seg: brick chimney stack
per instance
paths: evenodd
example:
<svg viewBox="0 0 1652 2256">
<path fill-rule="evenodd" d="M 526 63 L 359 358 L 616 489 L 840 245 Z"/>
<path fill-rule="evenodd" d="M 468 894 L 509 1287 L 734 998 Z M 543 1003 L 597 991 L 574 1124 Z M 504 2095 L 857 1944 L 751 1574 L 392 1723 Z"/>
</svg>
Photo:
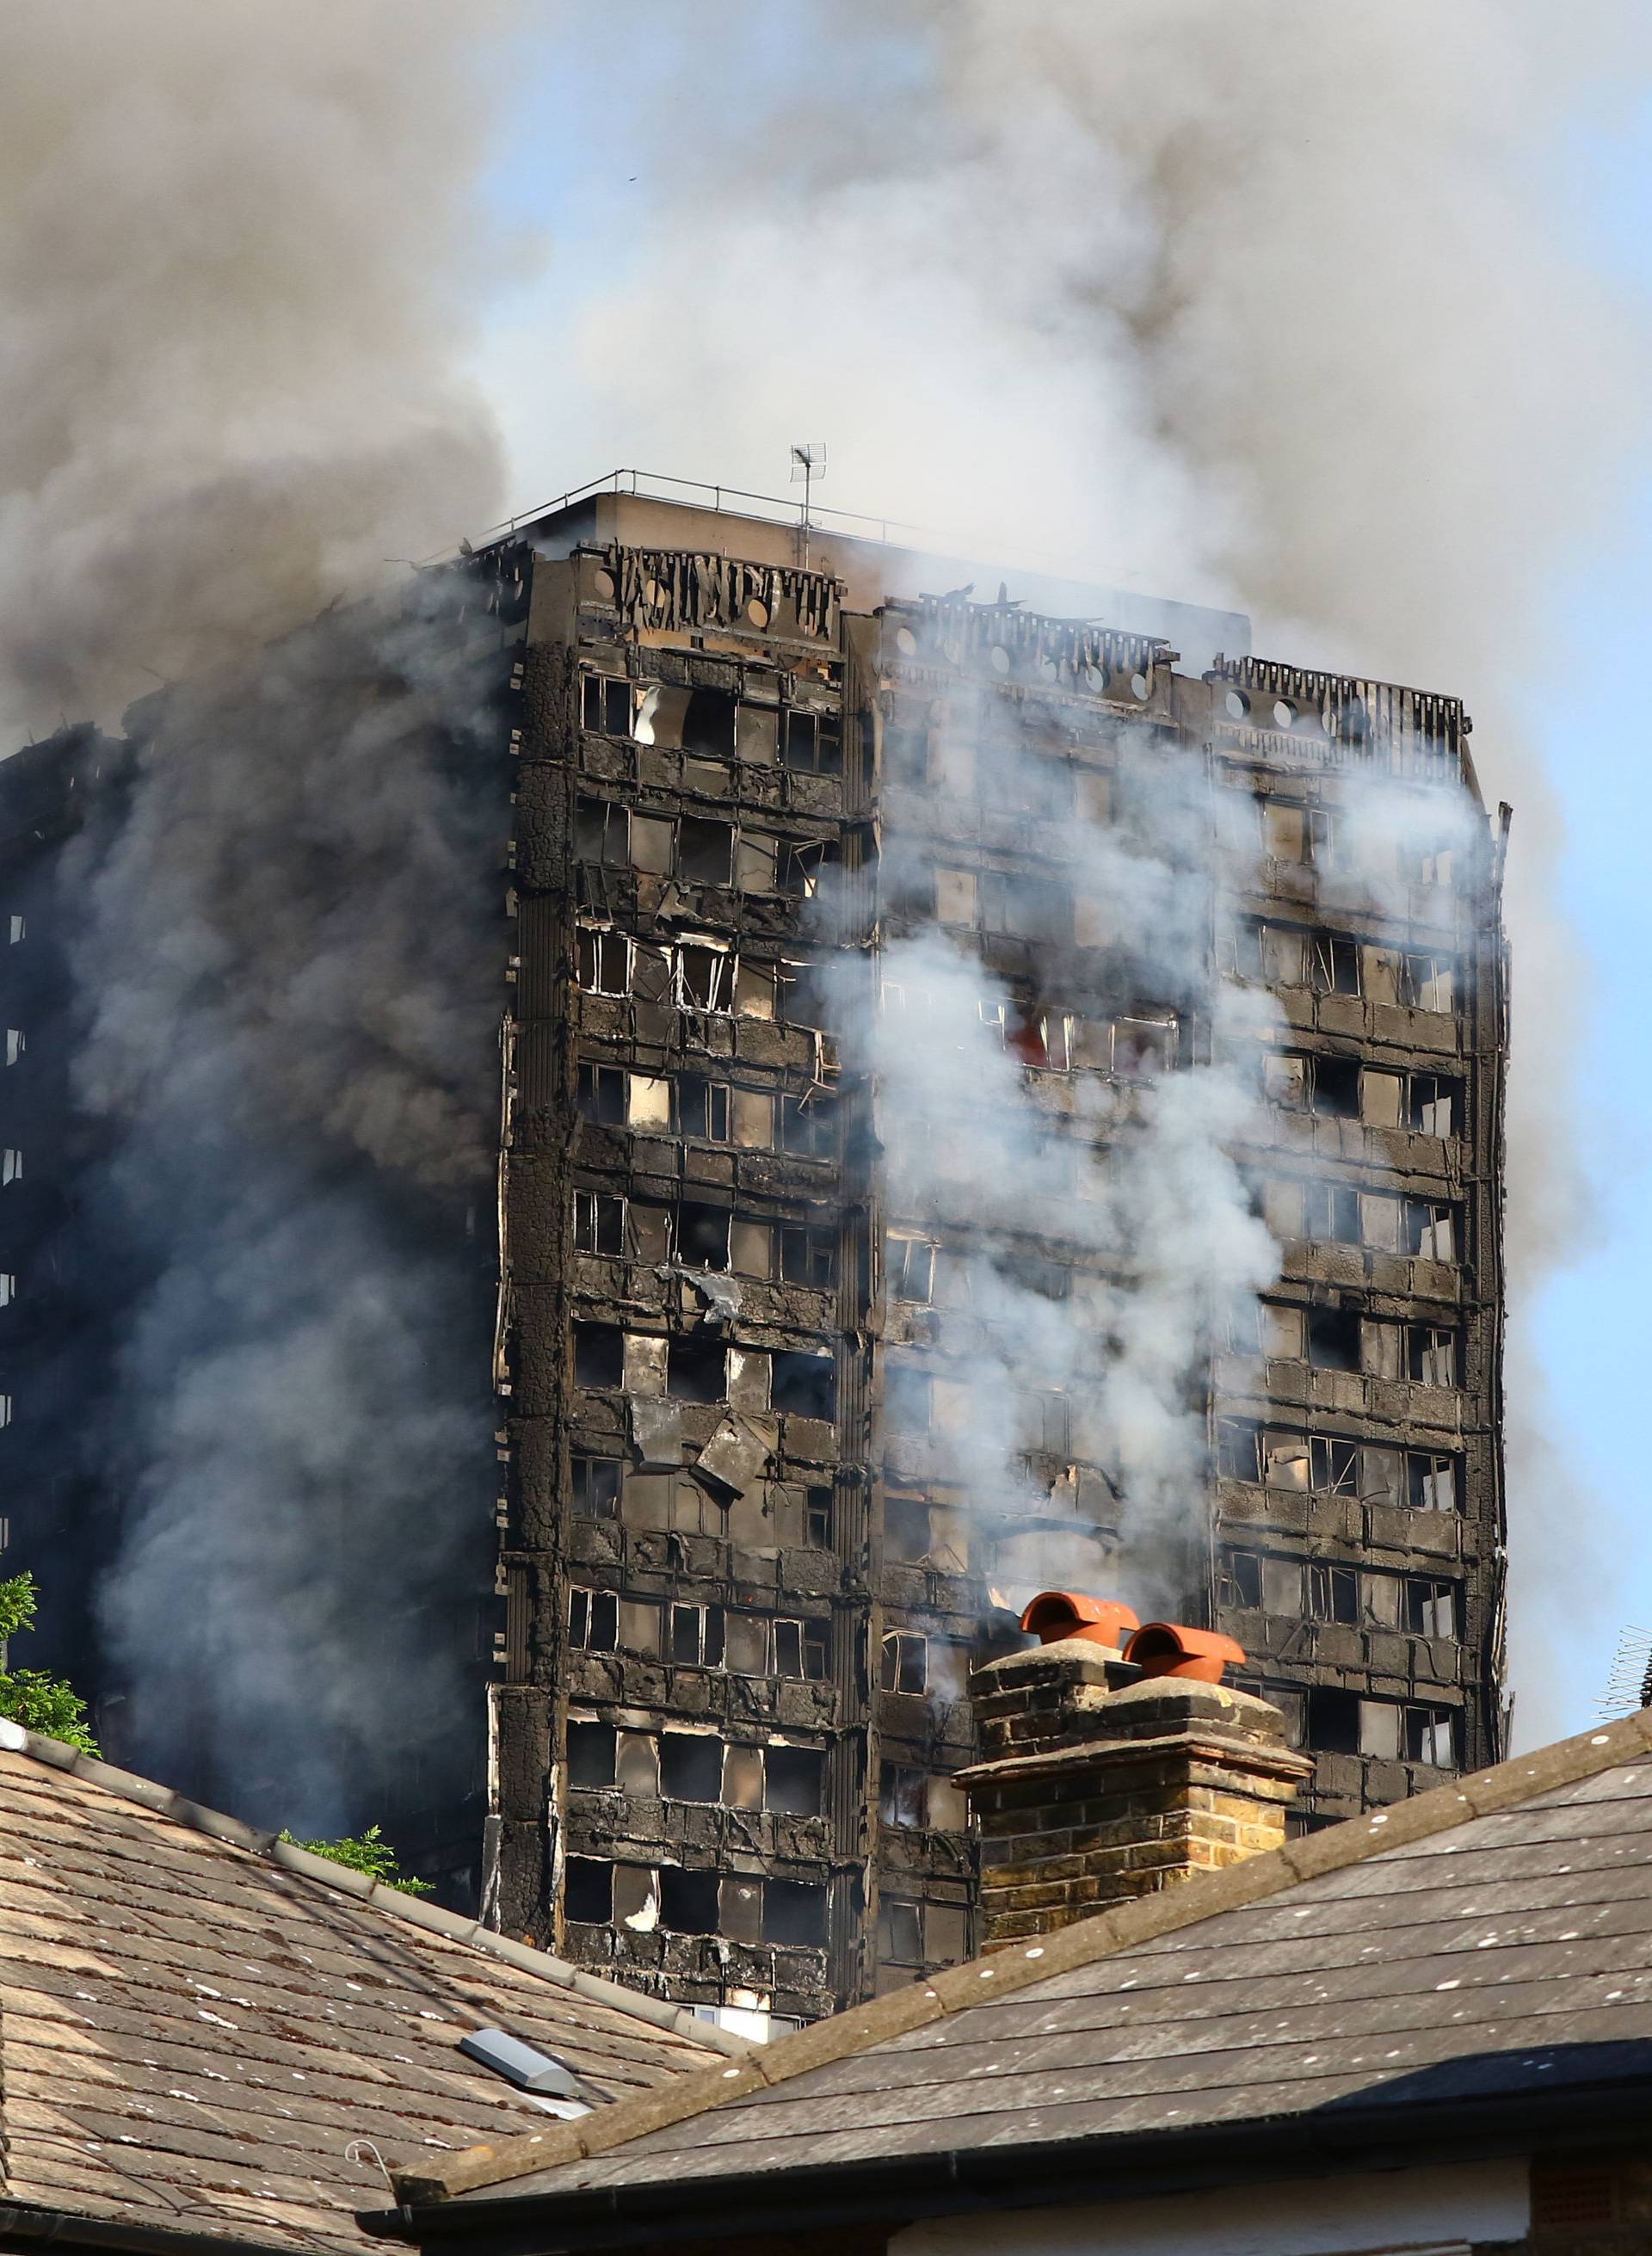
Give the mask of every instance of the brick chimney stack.
<svg viewBox="0 0 1652 2256">
<path fill-rule="evenodd" d="M 1310 1759 L 1286 1745 L 1284 1717 L 1267 1702 L 1220 1682 L 1224 1662 L 1245 1658 L 1231 1639 L 1163 1623 L 1137 1629 L 1129 1610 L 1059 1593 L 1045 1593 L 1027 1608 L 1022 1622 L 1047 1640 L 1035 1649 L 1003 1657 L 972 1673 L 970 1687 L 983 1759 L 957 1776 L 980 1825 L 984 1940 L 988 1949 L 1075 1922 L 1119 1901 L 1232 1864 L 1282 1844 L 1287 1805 L 1313 1771 Z"/>
</svg>

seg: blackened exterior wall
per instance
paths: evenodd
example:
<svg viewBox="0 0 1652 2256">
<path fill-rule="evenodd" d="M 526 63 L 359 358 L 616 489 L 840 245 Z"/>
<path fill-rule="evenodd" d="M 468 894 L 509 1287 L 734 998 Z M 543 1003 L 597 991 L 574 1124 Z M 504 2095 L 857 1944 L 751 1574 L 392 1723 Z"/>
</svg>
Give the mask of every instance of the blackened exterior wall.
<svg viewBox="0 0 1652 2256">
<path fill-rule="evenodd" d="M 1090 1035 L 1141 1007 L 1168 1025 L 1166 1067 L 1211 1058 L 1218 985 L 1273 997 L 1243 1068 L 1262 1096 L 1238 1156 L 1280 1244 L 1280 1278 L 1198 1377 L 1211 1471 L 1181 1527 L 1178 1611 L 1231 1630 L 1317 1766 L 1305 1821 L 1342 1816 L 1498 1753 L 1501 1646 L 1501 1111 L 1506 1005 L 1496 843 L 1483 825 L 1430 851 L 1430 821 L 1474 791 L 1456 702 L 1233 656 L 1185 665 L 1166 640 L 960 598 L 923 598 L 914 560 L 731 518 L 612 496 L 492 550 L 514 800 L 503 1024 L 494 1648 L 486 1909 L 504 1928 L 694 2004 L 808 2019 L 972 1947 L 973 1847 L 950 1776 L 972 1756 L 966 1667 L 1013 1642 L 1013 1608 L 1049 1558 L 1129 1597 L 1109 1465 L 1055 1406 L 1024 1466 L 1048 1512 L 967 1498 L 943 1429 L 891 1406 L 897 1371 L 970 1385 L 974 1319 L 937 1281 L 968 1258 L 968 1228 L 901 1205 L 886 1156 L 898 1124 L 844 1032 L 877 1011 L 884 950 L 929 921 L 1016 1000 L 1024 1080 L 1059 1139 L 1084 1133 L 1081 1083 L 1105 1078 L 1126 1120 L 1142 1075 L 1118 1048 L 1024 1040 L 1052 1012 Z M 23 1043 L 0 1075 L 0 1144 L 24 1164 L 0 1188 L 1 1364 L 11 1566 L 33 1566 L 49 1600 L 29 1661 L 68 1669 L 100 1702 L 110 1752 L 123 1749 L 85 1599 L 115 1527 L 105 1384 L 123 1291 L 83 1192 L 100 1135 L 73 1108 L 63 843 L 120 765 L 102 741 L 74 733 L 16 757 L 0 776 L 0 1019 Z M 1154 994 L 1139 934 L 1099 931 L 1076 829 L 1129 808 L 1133 772 L 1175 757 L 1197 780 L 1186 848 L 1208 934 L 1199 977 Z M 434 1873 L 462 1871 L 473 1810 L 364 1780 L 365 1808 Z M 1403 839 L 1386 863 L 1359 842 L 1374 786 L 1404 800 Z M 455 1361 L 480 1372 L 487 1344 L 463 1293 L 450 1323 Z M 1039 787 L 1006 791 L 990 747 L 1033 745 Z M 1046 1270 L 1086 1271 L 1055 1211 L 1034 1251 Z M 1025 881 L 1042 900 L 1036 934 L 999 910 Z M 933 1267 L 892 1252 L 892 1234 L 933 1245 Z"/>
<path fill-rule="evenodd" d="M 1026 1517 L 964 1512 L 931 1439 L 885 1415 L 890 1359 L 944 1371 L 967 1329 L 889 1266 L 887 1231 L 921 1223 L 891 1208 L 877 1089 L 837 1046 L 858 982 L 872 1010 L 880 940 L 911 923 L 879 882 L 891 858 L 1073 889 L 1060 806 L 985 808 L 951 758 L 950 712 L 1027 731 L 1091 821 L 1145 747 L 1172 746 L 1201 776 L 1211 978 L 1274 991 L 1274 1021 L 1243 1066 L 1267 1097 L 1240 1160 L 1281 1244 L 1281 1275 L 1255 1330 L 1226 1338 L 1208 1374 L 1211 1482 L 1181 1563 L 1185 1612 L 1231 1629 L 1319 1766 L 1306 1822 L 1343 1815 L 1496 1757 L 1500 1676 L 1500 1131 L 1505 1001 L 1495 848 L 1485 830 L 1429 853 L 1430 812 L 1474 789 L 1454 701 L 1233 658 L 1185 674 L 1168 644 L 954 599 L 872 599 L 794 561 L 773 528 L 721 520 L 725 552 L 668 545 L 669 511 L 650 504 L 646 544 L 542 526 L 512 553 L 532 586 L 518 745 L 513 1018 L 505 1041 L 499 1441 L 503 1671 L 494 1692 L 493 1916 L 587 1963 L 702 2006 L 809 2018 L 971 1948 L 972 1848 L 948 1778 L 971 1753 L 964 1673 L 1013 1634 L 1003 1599 L 1032 1569 Z M 1209 1057 L 1214 1033 L 1200 997 L 1130 994 L 1128 934 L 1093 946 L 1081 915 L 1055 941 L 997 929 L 960 941 L 1034 1013 L 1050 1001 L 1098 1013 L 1168 1002 L 1179 1062 Z M 1078 1534 L 1105 1578 L 1119 1517 L 1104 1464 L 1084 1464 L 1064 1429 L 1035 1452 L 1064 1544 Z M 1391 867 L 1355 852 L 1356 809 L 1374 778 L 1401 793 L 1408 814 Z M 1026 1054 L 1060 1133 L 1077 1056 Z M 1040 1257 L 1062 1259 L 1058 1216 Z"/>
</svg>

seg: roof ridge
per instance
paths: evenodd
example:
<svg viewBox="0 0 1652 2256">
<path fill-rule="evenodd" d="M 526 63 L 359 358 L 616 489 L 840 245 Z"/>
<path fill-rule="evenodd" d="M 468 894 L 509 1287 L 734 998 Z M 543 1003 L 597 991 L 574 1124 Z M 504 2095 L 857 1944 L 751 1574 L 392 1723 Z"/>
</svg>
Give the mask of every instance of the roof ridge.
<svg viewBox="0 0 1652 2256">
<path fill-rule="evenodd" d="M 0 1749 L 25 1754 L 47 1767 L 64 1772 L 201 1834 L 257 1855 L 264 1860 L 434 1933 L 483 1951 L 582 1998 L 740 2059 L 751 2053 L 753 2042 L 696 2018 L 691 2011 L 605 1980 L 549 1953 L 516 1941 L 465 1915 L 445 1909 L 190 1799 L 158 1783 L 0 1717 Z"/>
<path fill-rule="evenodd" d="M 864 2050 L 978 2003 L 985 1993 L 997 1998 L 1281 1892 L 1295 1883 L 1349 1867 L 1384 1851 L 1438 1836 L 1465 1822 L 1578 1782 L 1652 1751 L 1652 1711 L 1639 1710 L 1624 1718 L 1361 1816 L 1287 1842 L 1281 1848 L 1110 1907 L 1091 1918 L 956 1967 L 783 2037 L 736 2065 L 685 2074 L 663 2089 L 619 2101 L 587 2117 L 457 2154 L 445 2168 L 427 2161 L 391 2174 L 401 2203 L 439 2201 L 611 2152 L 632 2140 Z"/>
</svg>

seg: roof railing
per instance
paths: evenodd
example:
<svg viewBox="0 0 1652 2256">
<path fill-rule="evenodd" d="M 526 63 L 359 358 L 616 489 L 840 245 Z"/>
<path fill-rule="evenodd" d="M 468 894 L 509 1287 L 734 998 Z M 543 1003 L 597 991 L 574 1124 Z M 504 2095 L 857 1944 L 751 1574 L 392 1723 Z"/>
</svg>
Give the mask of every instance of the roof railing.
<svg viewBox="0 0 1652 2256">
<path fill-rule="evenodd" d="M 484 532 L 475 545 L 481 547 L 577 503 L 607 492 L 669 501 L 688 496 L 701 497 L 702 504 L 715 512 L 749 516 L 766 513 L 773 522 L 829 530 L 833 526 L 861 529 L 859 537 L 887 541 L 893 530 L 906 533 L 921 532 L 922 528 L 900 521 L 829 508 L 812 501 L 788 500 L 742 489 L 625 469 L 590 481 L 533 509 L 518 513 Z"/>
</svg>

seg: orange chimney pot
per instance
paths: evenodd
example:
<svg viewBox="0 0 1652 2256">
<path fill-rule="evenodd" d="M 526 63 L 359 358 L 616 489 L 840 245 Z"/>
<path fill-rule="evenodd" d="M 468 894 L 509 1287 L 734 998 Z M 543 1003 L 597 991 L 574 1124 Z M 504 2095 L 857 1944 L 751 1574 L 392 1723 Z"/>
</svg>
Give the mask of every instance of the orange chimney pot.
<svg viewBox="0 0 1652 2256">
<path fill-rule="evenodd" d="M 1020 1618 L 1021 1631 L 1037 1635 L 1044 1645 L 1072 1638 L 1116 1649 L 1123 1646 L 1126 1634 L 1139 1630 L 1139 1618 L 1134 1610 L 1122 1601 L 1100 1601 L 1083 1594 L 1052 1590 L 1041 1593 L 1030 1601 Z"/>
<path fill-rule="evenodd" d="M 1244 1665 L 1247 1656 L 1236 1641 L 1224 1634 L 1169 1623 L 1155 1622 L 1138 1626 L 1125 1650 L 1125 1659 L 1141 1667 L 1144 1677 L 1175 1677 L 1216 1684 L 1221 1682 L 1226 1664 Z"/>
</svg>

